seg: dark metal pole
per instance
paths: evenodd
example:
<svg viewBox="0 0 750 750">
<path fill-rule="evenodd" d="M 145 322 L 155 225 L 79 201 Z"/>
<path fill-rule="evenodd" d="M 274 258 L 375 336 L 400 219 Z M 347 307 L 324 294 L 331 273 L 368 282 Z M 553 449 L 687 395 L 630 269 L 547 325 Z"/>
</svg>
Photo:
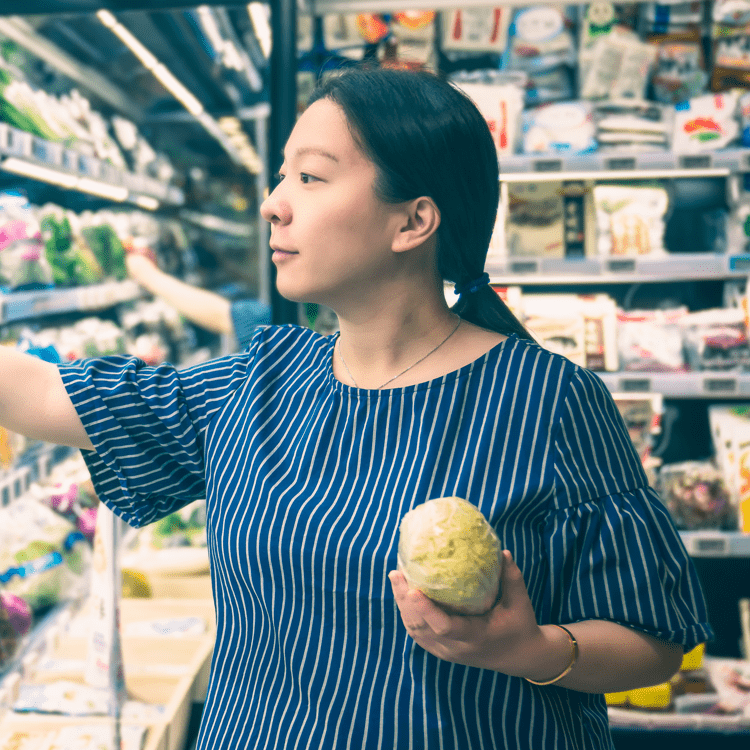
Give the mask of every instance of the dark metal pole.
<svg viewBox="0 0 750 750">
<path fill-rule="evenodd" d="M 268 151 L 269 170 L 271 189 L 276 182 L 273 176 L 277 174 L 282 162 L 281 153 L 296 121 L 297 113 L 297 87 L 296 83 L 297 67 L 297 0 L 273 0 L 270 4 L 271 8 L 272 47 L 270 65 L 270 96 L 271 106 Z M 298 304 L 285 299 L 276 290 L 276 267 L 270 263 L 270 289 L 273 324 L 298 323 Z"/>
</svg>

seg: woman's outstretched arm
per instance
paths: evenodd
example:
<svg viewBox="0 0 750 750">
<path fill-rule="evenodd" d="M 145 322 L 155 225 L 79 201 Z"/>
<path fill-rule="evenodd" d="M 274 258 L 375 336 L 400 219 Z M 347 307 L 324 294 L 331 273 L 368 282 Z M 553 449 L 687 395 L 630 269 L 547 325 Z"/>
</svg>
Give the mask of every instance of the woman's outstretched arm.
<svg viewBox="0 0 750 750">
<path fill-rule="evenodd" d="M 93 451 L 94 446 L 89 439 L 63 384 L 59 370 L 56 365 L 5 346 L 0 346 L 0 425 L 25 436 L 59 444 Z"/>
</svg>

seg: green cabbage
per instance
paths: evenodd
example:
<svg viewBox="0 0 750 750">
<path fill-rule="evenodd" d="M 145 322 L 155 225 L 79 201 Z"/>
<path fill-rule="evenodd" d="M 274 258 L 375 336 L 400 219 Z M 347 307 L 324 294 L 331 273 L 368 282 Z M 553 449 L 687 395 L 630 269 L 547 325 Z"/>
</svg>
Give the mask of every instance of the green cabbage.
<svg viewBox="0 0 750 750">
<path fill-rule="evenodd" d="M 398 552 L 398 567 L 411 587 L 420 590 L 431 599 L 450 611 L 462 614 L 483 614 L 493 607 L 498 597 L 502 557 L 501 543 L 493 529 L 478 509 L 467 501 L 457 497 L 445 497 L 426 501 L 405 514 L 401 522 Z"/>
</svg>

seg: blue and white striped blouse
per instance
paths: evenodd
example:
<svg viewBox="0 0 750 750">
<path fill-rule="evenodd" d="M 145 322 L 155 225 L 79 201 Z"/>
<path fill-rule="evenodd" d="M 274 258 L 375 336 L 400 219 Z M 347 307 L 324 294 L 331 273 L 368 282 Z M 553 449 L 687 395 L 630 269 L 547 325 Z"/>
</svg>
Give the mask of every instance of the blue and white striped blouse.
<svg viewBox="0 0 750 750">
<path fill-rule="evenodd" d="M 331 371 L 335 336 L 322 336 L 299 326 L 260 327 L 246 351 L 178 372 L 170 365 L 148 367 L 134 357 L 114 356 L 61 366 L 63 379 L 97 452 L 83 452 L 102 500 L 133 526 L 150 523 L 197 497 L 207 498 L 208 535 L 218 629 L 210 683 L 198 744 L 199 750 L 319 750 L 599 749 L 611 747 L 604 698 L 555 687 L 536 687 L 519 678 L 442 661 L 424 651 L 407 637 L 386 574 L 395 568 L 399 520 L 412 507 L 431 498 L 454 495 L 466 498 L 485 514 L 521 568 L 540 623 L 567 623 L 594 618 L 609 619 L 690 648 L 712 636 L 696 574 L 667 512 L 648 485 L 617 408 L 597 376 L 534 344 L 512 336 L 469 365 L 429 382 L 377 392 L 343 385 Z"/>
</svg>

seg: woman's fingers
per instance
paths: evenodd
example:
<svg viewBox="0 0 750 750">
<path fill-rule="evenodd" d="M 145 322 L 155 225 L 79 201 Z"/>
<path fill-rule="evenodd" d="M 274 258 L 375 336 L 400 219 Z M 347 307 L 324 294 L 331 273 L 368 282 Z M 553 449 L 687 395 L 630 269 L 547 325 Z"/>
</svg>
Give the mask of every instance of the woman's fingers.
<svg viewBox="0 0 750 750">
<path fill-rule="evenodd" d="M 397 571 L 392 571 L 389 575 L 395 598 L 404 624 L 408 631 L 416 631 L 420 629 L 428 628 L 437 634 L 447 634 L 451 629 L 451 617 L 421 592 L 415 589 L 410 589 L 403 574 Z"/>
<path fill-rule="evenodd" d="M 510 609 L 522 599 L 528 599 L 528 592 L 525 585 L 522 572 L 516 564 L 509 550 L 503 550 L 503 565 L 501 573 L 501 604 L 505 609 Z"/>
</svg>

